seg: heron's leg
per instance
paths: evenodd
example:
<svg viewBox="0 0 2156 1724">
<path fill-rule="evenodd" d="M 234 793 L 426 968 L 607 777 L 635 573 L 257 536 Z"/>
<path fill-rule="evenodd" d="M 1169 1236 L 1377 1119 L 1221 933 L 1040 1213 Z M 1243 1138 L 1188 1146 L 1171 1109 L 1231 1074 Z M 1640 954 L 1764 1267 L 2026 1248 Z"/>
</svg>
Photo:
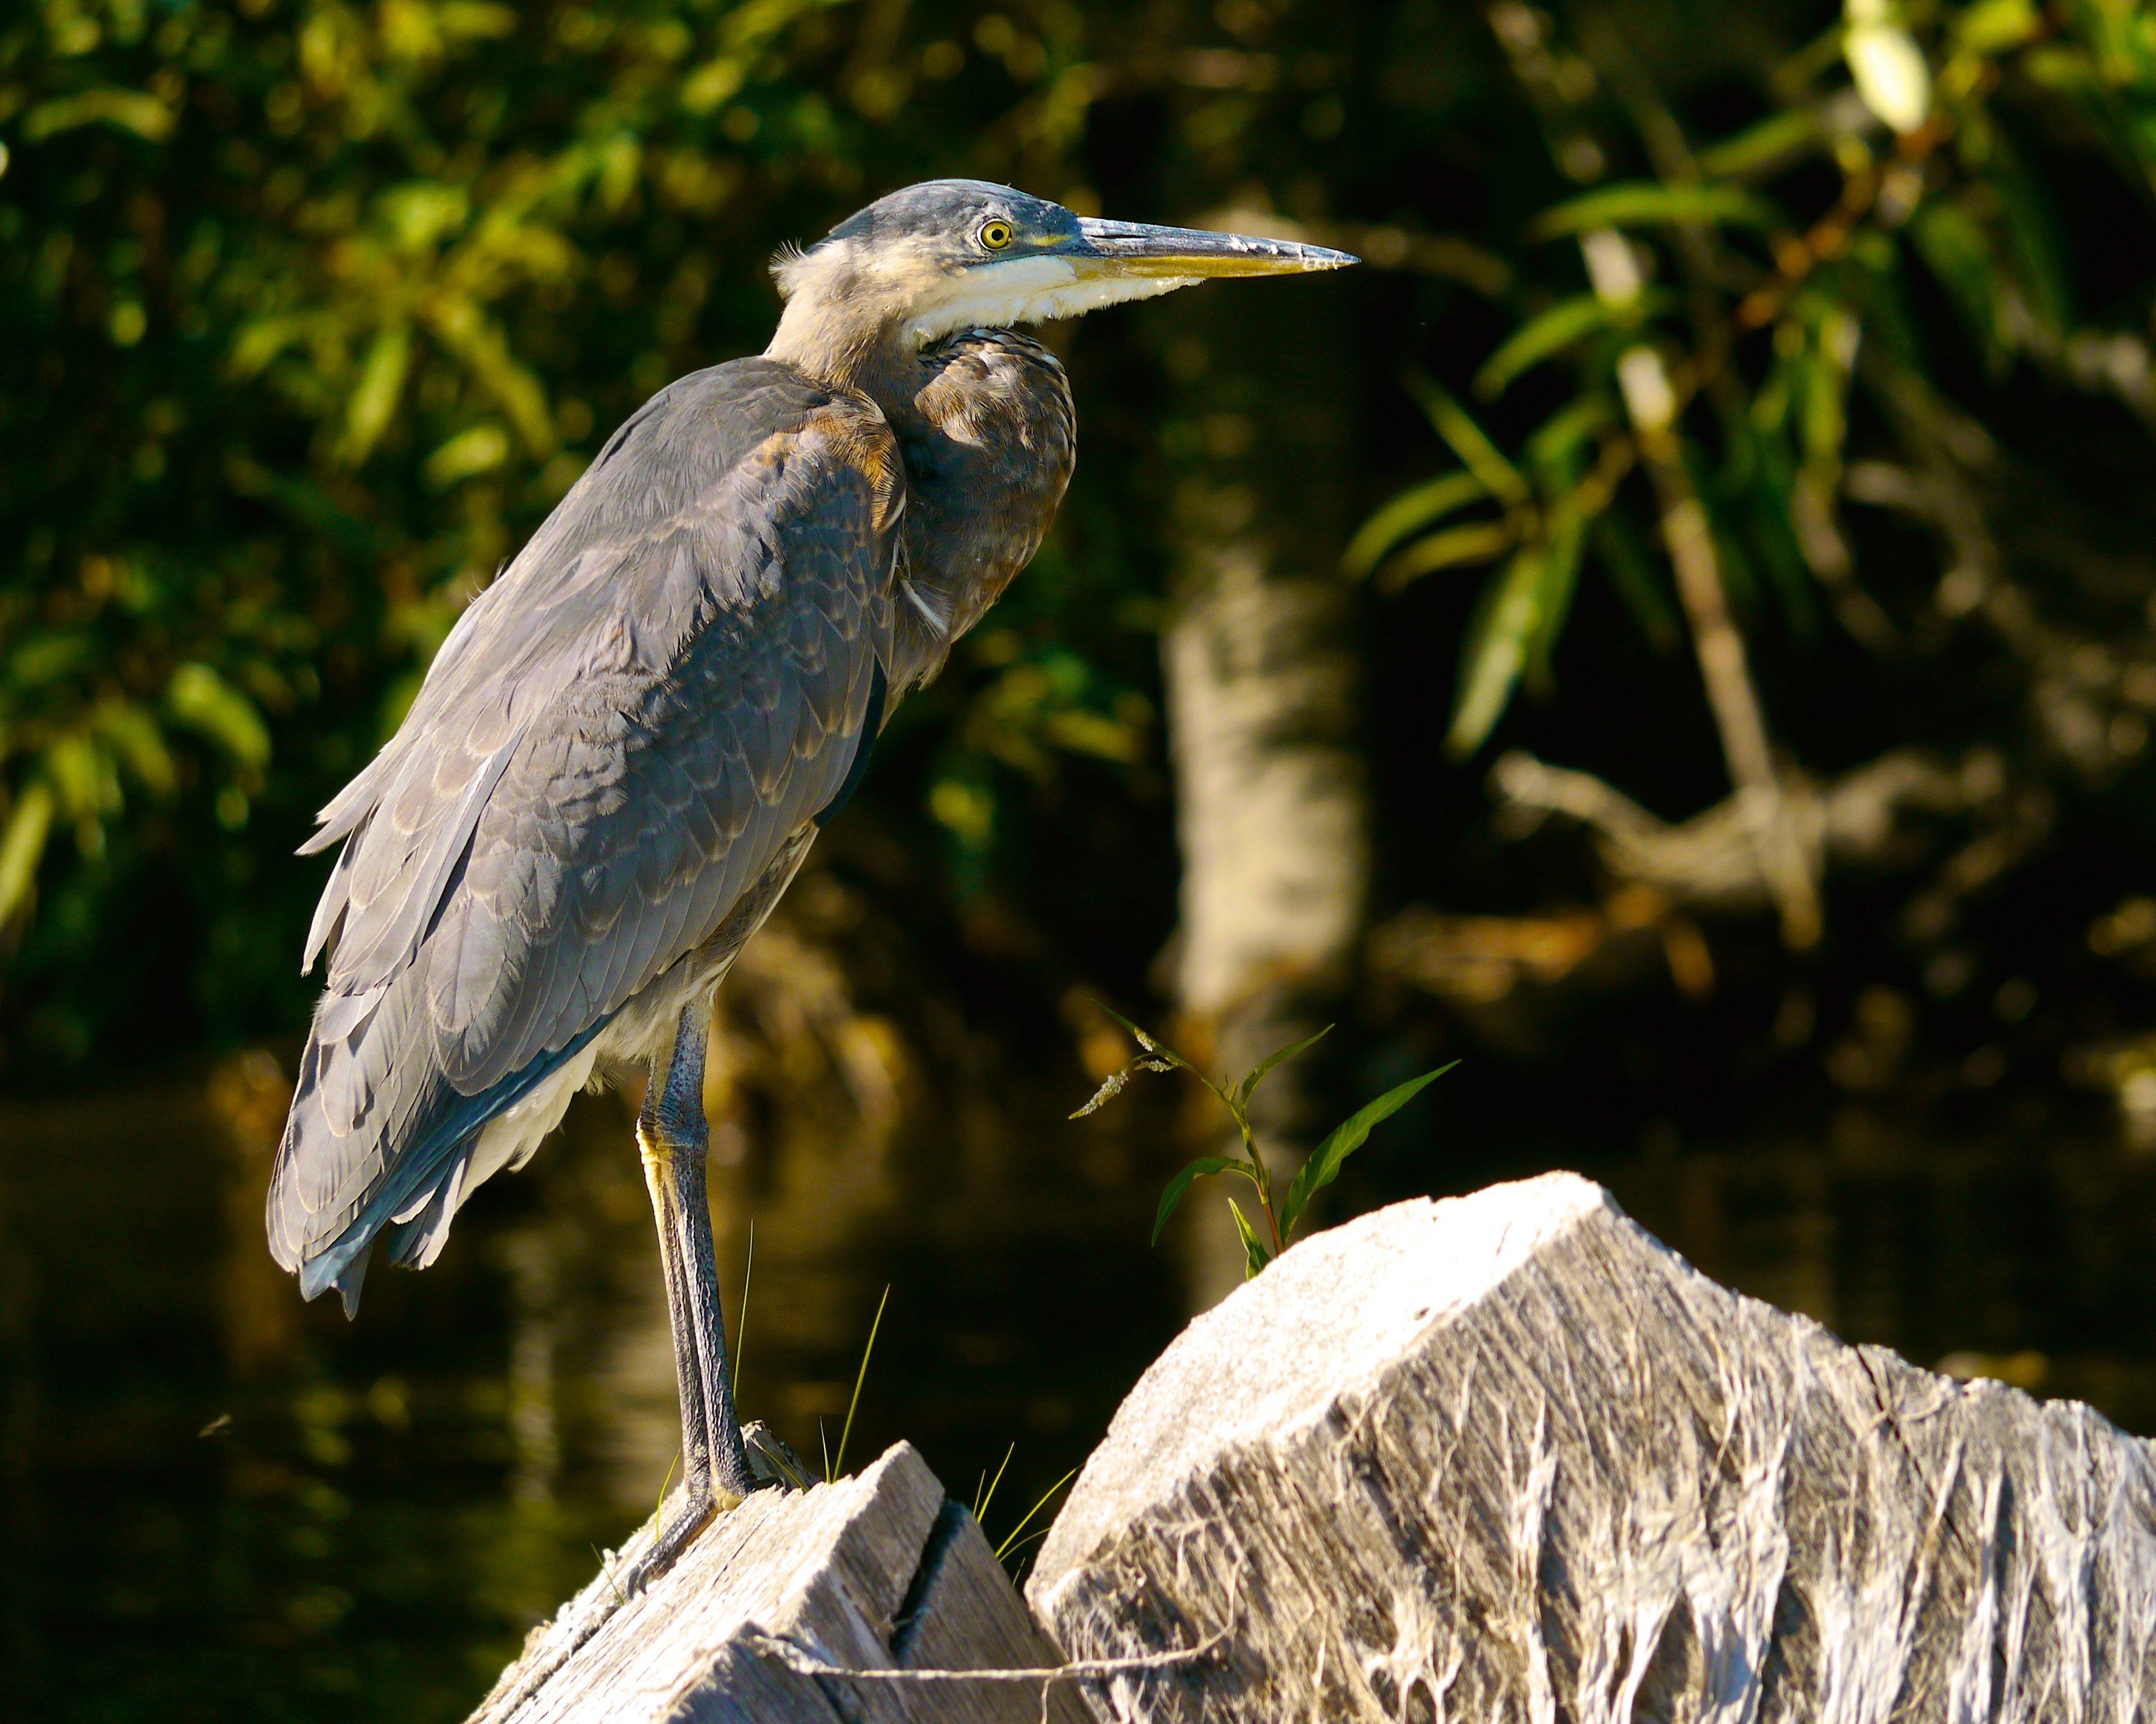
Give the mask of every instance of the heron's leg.
<svg viewBox="0 0 2156 1724">
<path fill-rule="evenodd" d="M 706 1186 L 708 1131 L 702 1097 L 707 1021 L 703 1005 L 685 1009 L 664 1062 L 656 1060 L 637 1133 L 658 1225 L 681 1411 L 682 1490 L 679 1510 L 660 1526 L 635 1578 L 646 1579 L 663 1570 L 716 1509 L 732 1506 L 755 1487 L 732 1401 L 719 1299 Z"/>
</svg>

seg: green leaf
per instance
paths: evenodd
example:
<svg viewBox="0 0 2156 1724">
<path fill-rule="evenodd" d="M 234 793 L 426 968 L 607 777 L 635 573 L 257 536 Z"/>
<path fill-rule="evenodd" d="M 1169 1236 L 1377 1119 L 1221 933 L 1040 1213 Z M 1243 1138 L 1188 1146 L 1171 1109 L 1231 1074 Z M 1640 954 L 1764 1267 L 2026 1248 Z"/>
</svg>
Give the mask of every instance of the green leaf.
<svg viewBox="0 0 2156 1724">
<path fill-rule="evenodd" d="M 2018 47 L 2038 35 L 2045 23 L 2040 8 L 2030 0 L 1977 0 L 1961 12 L 1953 24 L 1958 45 L 1966 51 L 1985 55 L 1994 54 Z"/>
<path fill-rule="evenodd" d="M 28 897 L 38 863 L 44 854 L 54 812 L 54 796 L 49 786 L 33 780 L 19 792 L 4 829 L 0 830 L 0 925 L 9 921 Z"/>
<path fill-rule="evenodd" d="M 1486 562 L 1506 551 L 1517 541 L 1517 531 L 1511 522 L 1501 521 L 1465 525 L 1434 533 L 1408 546 L 1385 563 L 1378 582 L 1381 590 L 1390 594 L 1416 578 L 1450 567 Z"/>
<path fill-rule="evenodd" d="M 1422 1090 L 1460 1063 L 1456 1060 L 1400 1084 L 1365 1106 L 1333 1131 L 1311 1154 L 1292 1183 L 1283 1208 L 1283 1230 L 1291 1232 L 1314 1193 L 1333 1181 L 1348 1157 L 1362 1147 L 1374 1127 L 1408 1105 Z"/>
<path fill-rule="evenodd" d="M 1613 312 L 1636 310 L 1638 300 L 1620 309 L 1589 293 L 1559 301 L 1527 322 L 1497 349 L 1476 375 L 1475 387 L 1485 398 L 1496 398 L 1518 376 L 1610 323 Z"/>
<path fill-rule="evenodd" d="M 1605 395 L 1599 393 L 1581 397 L 1558 410 L 1528 437 L 1524 446 L 1530 464 L 1543 473 L 1555 475 L 1558 485 L 1566 489 L 1578 483 L 1578 466 L 1591 439 L 1616 421 L 1614 403 Z"/>
<path fill-rule="evenodd" d="M 1482 429 L 1443 387 L 1419 370 L 1410 369 L 1404 381 L 1439 433 L 1467 467 L 1494 496 L 1510 505 L 1527 503 L 1532 495 L 1527 481 Z"/>
<path fill-rule="evenodd" d="M 1604 228 L 1666 224 L 1725 224 L 1768 228 L 1782 224 L 1779 214 L 1772 203 L 1740 188 L 1725 184 L 1629 182 L 1599 188 L 1548 210 L 1530 226 L 1531 236 L 1543 239 Z"/>
<path fill-rule="evenodd" d="M 345 432 L 341 453 L 347 464 L 357 467 L 364 462 L 394 417 L 409 368 L 411 342 L 408 327 L 400 322 L 381 331 L 374 338 L 346 405 Z"/>
<path fill-rule="evenodd" d="M 1245 1280 L 1252 1280 L 1266 1267 L 1270 1260 L 1270 1254 L 1239 1206 L 1231 1198 L 1228 1201 L 1245 1250 Z"/>
<path fill-rule="evenodd" d="M 503 464 L 512 454 L 509 432 L 497 423 L 488 421 L 474 425 L 449 439 L 429 454 L 423 469 L 429 483 L 438 489 L 447 489 L 464 480 L 491 471 Z"/>
<path fill-rule="evenodd" d="M 1695 163 L 1702 177 L 1718 180 L 1769 170 L 1823 141 L 1826 135 L 1819 109 L 1807 107 L 1780 110 L 1743 132 L 1700 151 Z"/>
<path fill-rule="evenodd" d="M 1547 547 L 1536 543 L 1521 547 L 1501 574 L 1491 582 L 1470 623 L 1457 703 L 1446 746 L 1456 757 L 1470 755 L 1485 741 L 1503 711 L 1526 664 L 1527 644 L 1534 629 L 1542 587 L 1542 564 Z"/>
<path fill-rule="evenodd" d="M 177 788 L 176 767 L 156 721 L 146 710 L 132 701 L 114 699 L 101 702 L 92 716 L 91 726 L 110 744 L 140 782 L 157 796 L 168 795 Z"/>
<path fill-rule="evenodd" d="M 1483 480 L 1471 470 L 1461 469 L 1445 474 L 1404 491 L 1376 511 L 1353 536 L 1342 556 L 1343 571 L 1355 577 L 1366 576 L 1390 550 L 1412 534 L 1430 526 L 1456 510 L 1491 495 Z"/>
<path fill-rule="evenodd" d="M 1532 623 L 1525 643 L 1524 674 L 1534 687 L 1548 686 L 1554 644 L 1563 629 L 1576 587 L 1588 522 L 1578 509 L 1566 506 L 1557 512 L 1539 567 Z"/>
<path fill-rule="evenodd" d="M 23 137 L 33 143 L 68 131 L 91 124 L 107 124 L 156 144 L 166 141 L 174 128 L 177 117 L 167 104 L 146 92 L 105 85 L 45 101 L 30 109 L 22 121 Z"/>
<path fill-rule="evenodd" d="M 187 663 L 175 670 L 167 690 L 167 704 L 177 720 L 222 745 L 241 766 L 257 771 L 267 765 L 272 750 L 270 732 L 253 702 L 206 664 Z"/>
<path fill-rule="evenodd" d="M 1235 1092 L 1239 1102 L 1246 1104 L 1260 1082 L 1279 1065 L 1305 1051 L 1328 1034 L 1334 1025 L 1327 1024 L 1310 1036 L 1281 1047 L 1266 1057 L 1240 1081 Z"/>
<path fill-rule="evenodd" d="M 1163 1191 L 1158 1209 L 1150 1242 L 1155 1245 L 1163 1228 L 1191 1184 L 1199 1178 L 1237 1170 L 1250 1177 L 1249 1165 L 1236 1157 L 1211 1157 L 1195 1159 L 1175 1174 Z"/>
</svg>

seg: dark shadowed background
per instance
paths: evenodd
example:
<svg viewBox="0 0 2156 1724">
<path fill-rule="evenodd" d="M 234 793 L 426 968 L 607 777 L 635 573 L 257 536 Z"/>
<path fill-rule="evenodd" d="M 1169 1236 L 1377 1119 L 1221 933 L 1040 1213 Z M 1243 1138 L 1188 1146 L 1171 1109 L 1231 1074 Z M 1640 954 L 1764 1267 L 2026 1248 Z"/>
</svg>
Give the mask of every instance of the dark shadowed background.
<svg viewBox="0 0 2156 1724">
<path fill-rule="evenodd" d="M 1588 1172 L 1712 1275 L 1928 1364 L 2081 1398 L 2156 1432 L 2156 563 L 2148 476 L 2156 421 L 2156 23 L 2127 0 L 1609 3 L 794 0 L 613 6 L 454 0 L 37 0 L 0 21 L 0 1714 L 24 1719 L 449 1720 L 661 1494 L 677 1439 L 655 1250 L 622 1101 L 593 1097 L 528 1174 L 489 1186 L 425 1276 L 377 1275 L 358 1324 L 300 1303 L 263 1249 L 259 1206 L 312 987 L 295 962 L 325 865 L 292 856 L 317 808 L 393 727 L 449 624 L 644 397 L 680 372 L 761 347 L 776 314 L 767 257 L 911 179 L 970 173 L 1115 216 L 1268 230 L 1359 252 L 1354 273 L 1194 291 L 1058 331 L 1081 414 L 1080 475 L 1040 560 L 888 733 L 871 777 L 723 994 L 709 1093 L 731 1321 L 754 1236 L 740 1393 L 814 1462 L 838 1444 L 873 1315 L 891 1290 L 844 1459 L 911 1437 L 949 1485 L 1002 1538 L 1089 1448 L 1143 1364 L 1239 1271 L 1220 1195 L 1199 1187 L 1157 1251 L 1146 1240 L 1162 1182 L 1218 1129 L 1181 1080 L 1149 1077 L 1091 1120 L 1065 1117 L 1131 1050 L 1101 1000 L 1226 1069 L 1327 1021 L 1341 1028 L 1264 1091 L 1270 1147 L 1286 1156 L 1367 1096 L 1443 1059 L 1463 1062 L 1352 1162 L 1322 1217 L 1564 1164 Z"/>
</svg>

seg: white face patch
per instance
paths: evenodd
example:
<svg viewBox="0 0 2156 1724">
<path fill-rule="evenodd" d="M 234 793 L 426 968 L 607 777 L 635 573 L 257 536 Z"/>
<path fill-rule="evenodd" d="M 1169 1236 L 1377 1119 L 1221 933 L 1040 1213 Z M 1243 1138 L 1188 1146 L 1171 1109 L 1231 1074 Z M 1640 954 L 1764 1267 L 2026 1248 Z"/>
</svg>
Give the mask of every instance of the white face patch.
<svg viewBox="0 0 2156 1724">
<path fill-rule="evenodd" d="M 1080 316 L 1108 305 L 1158 295 L 1194 283 L 1198 277 L 1084 275 L 1067 256 L 1037 255 L 979 266 L 948 279 L 942 291 L 929 296 L 906 321 L 906 334 L 923 346 L 962 329 L 1003 327 Z"/>
<path fill-rule="evenodd" d="M 1079 316 L 1116 303 L 1152 297 L 1195 284 L 1202 276 L 1123 271 L 1114 261 L 1049 254 L 1021 254 L 953 270 L 936 258 L 926 242 L 894 246 L 870 257 L 851 242 L 825 243 L 805 253 L 783 253 L 773 267 L 787 305 L 767 352 L 821 373 L 847 351 L 850 341 L 895 324 L 904 339 L 921 347 L 963 329 L 1007 327 Z"/>
</svg>

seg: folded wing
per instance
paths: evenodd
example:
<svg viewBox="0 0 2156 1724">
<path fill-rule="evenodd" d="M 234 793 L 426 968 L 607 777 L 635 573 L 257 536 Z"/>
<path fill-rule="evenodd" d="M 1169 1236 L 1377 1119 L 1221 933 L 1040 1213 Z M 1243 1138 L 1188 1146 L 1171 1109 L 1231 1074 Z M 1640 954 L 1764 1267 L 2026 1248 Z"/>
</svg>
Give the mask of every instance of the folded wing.
<svg viewBox="0 0 2156 1724">
<path fill-rule="evenodd" d="M 329 951 L 328 986 L 316 1017 L 269 1197 L 270 1244 L 311 1297 L 334 1282 L 353 1302 L 372 1240 L 387 1229 L 399 1260 L 429 1261 L 446 1234 L 479 1130 L 585 1047 L 639 992 L 704 944 L 791 839 L 839 794 L 865 738 L 880 663 L 888 660 L 901 480 L 889 430 L 865 401 L 835 396 L 769 362 L 750 360 L 695 375 L 665 390 L 622 429 L 510 568 L 460 618 L 396 738 L 327 809 L 312 849 L 343 843 L 311 934 L 308 960 Z"/>
</svg>

